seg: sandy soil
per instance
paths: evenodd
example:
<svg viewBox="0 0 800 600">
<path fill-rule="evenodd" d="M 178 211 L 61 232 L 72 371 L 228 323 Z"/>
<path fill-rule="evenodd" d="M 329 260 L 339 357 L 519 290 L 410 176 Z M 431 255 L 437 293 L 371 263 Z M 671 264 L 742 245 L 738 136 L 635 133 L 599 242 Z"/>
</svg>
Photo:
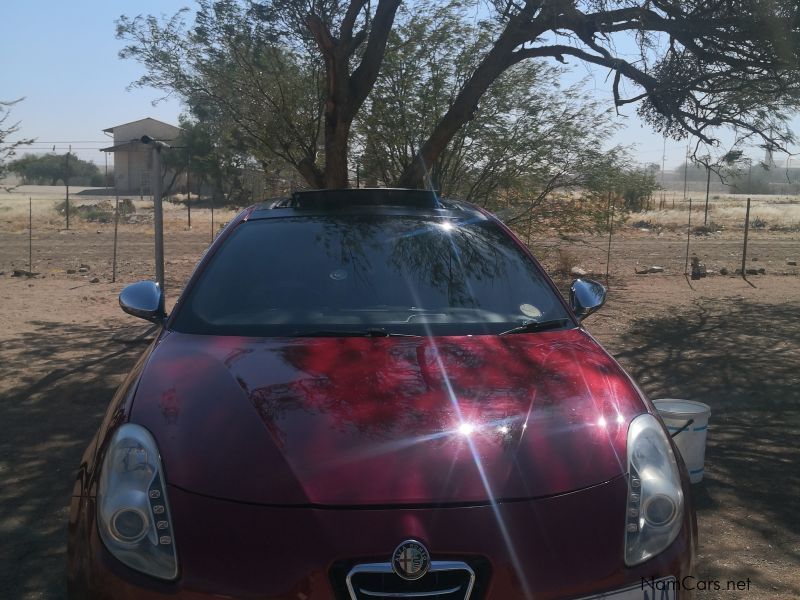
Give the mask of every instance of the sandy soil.
<svg viewBox="0 0 800 600">
<path fill-rule="evenodd" d="M 767 274 L 749 278 L 713 276 L 695 282 L 684 278 L 686 232 L 624 230 L 613 238 L 609 300 L 606 308 L 586 321 L 587 328 L 618 358 L 651 397 L 695 398 L 712 405 L 705 480 L 693 489 L 700 529 L 699 580 L 722 580 L 723 591 L 697 591 L 696 598 L 800 598 L 800 392 L 800 276 L 786 258 L 800 258 L 799 234 L 752 231 L 749 265 L 765 267 Z M 28 234 L 16 213 L 7 221 L 0 212 L 0 396 L 0 535 L 0 596 L 11 598 L 64 598 L 64 564 L 67 506 L 72 474 L 117 384 L 144 347 L 140 338 L 149 326 L 119 311 L 116 296 L 125 283 L 152 276 L 152 232 L 148 223 L 120 226 L 117 283 L 110 283 L 113 225 L 76 222 L 68 233 L 42 221 L 34 227 L 34 279 L 11 277 L 14 269 L 28 269 Z M 193 212 L 194 230 L 186 230 L 182 208 L 167 216 L 167 293 L 174 299 L 209 241 L 211 231 L 206 208 Z M 551 269 L 570 263 L 604 275 L 607 238 L 578 235 L 570 238 L 538 238 L 531 241 Z M 741 231 L 730 229 L 719 234 L 691 238 L 692 249 L 711 269 L 736 268 L 741 260 Z M 665 274 L 634 275 L 636 265 L 664 265 Z M 748 591 L 724 591 L 726 580 L 752 580 Z"/>
</svg>

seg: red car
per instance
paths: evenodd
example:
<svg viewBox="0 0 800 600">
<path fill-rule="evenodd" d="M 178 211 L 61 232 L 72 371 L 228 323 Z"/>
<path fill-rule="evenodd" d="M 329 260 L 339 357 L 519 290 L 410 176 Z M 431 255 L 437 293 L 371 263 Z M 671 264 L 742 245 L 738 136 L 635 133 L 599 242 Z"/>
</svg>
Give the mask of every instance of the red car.
<svg viewBox="0 0 800 600">
<path fill-rule="evenodd" d="M 431 599 L 435 600 L 557 598 L 686 598 L 696 547 L 696 525 L 686 469 L 652 404 L 608 353 L 581 327 L 580 320 L 604 304 L 605 288 L 589 279 L 574 281 L 569 305 L 522 243 L 495 217 L 470 204 L 440 199 L 433 192 L 393 190 L 304 191 L 275 204 L 248 208 L 229 224 L 203 258 L 170 315 L 165 314 L 162 289 L 151 281 L 132 284 L 119 295 L 124 311 L 163 325 L 159 334 L 120 387 L 80 466 L 71 503 L 69 534 L 69 590 L 72 598 Z"/>
</svg>

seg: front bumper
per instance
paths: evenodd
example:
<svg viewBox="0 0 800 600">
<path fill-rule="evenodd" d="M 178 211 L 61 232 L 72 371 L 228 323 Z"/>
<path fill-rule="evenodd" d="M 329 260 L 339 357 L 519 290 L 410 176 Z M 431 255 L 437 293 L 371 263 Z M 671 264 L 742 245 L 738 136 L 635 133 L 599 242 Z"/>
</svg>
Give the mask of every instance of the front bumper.
<svg viewBox="0 0 800 600">
<path fill-rule="evenodd" d="M 350 509 L 333 508 L 267 507 L 202 497 L 168 485 L 179 564 L 179 578 L 173 582 L 159 581 L 125 567 L 110 555 L 97 535 L 94 498 L 73 498 L 70 527 L 69 576 L 71 597 L 130 599 L 180 598 L 347 599 L 346 574 L 357 564 L 386 562 L 395 546 L 402 540 L 415 537 L 428 547 L 432 560 L 459 561 L 474 567 L 476 578 L 472 599 L 501 600 L 530 597 L 538 599 L 579 598 L 641 584 L 643 578 L 684 577 L 691 573 L 697 538 L 690 498 L 687 502 L 682 532 L 666 551 L 643 564 L 629 569 L 623 563 L 623 530 L 627 481 L 623 476 L 605 484 L 556 497 L 475 507 Z"/>
</svg>

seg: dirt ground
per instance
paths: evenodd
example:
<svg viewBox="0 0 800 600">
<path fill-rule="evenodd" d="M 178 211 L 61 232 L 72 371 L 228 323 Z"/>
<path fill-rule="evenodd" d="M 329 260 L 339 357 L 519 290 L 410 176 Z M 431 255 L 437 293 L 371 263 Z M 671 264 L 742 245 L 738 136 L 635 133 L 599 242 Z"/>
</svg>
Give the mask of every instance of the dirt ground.
<svg viewBox="0 0 800 600">
<path fill-rule="evenodd" d="M 695 282 L 684 278 L 686 229 L 656 226 L 648 231 L 623 226 L 612 239 L 608 304 L 585 325 L 611 351 L 651 397 L 691 398 L 712 406 L 704 482 L 693 487 L 700 531 L 696 598 L 800 598 L 800 318 L 800 279 L 797 267 L 786 263 L 800 258 L 800 233 L 788 231 L 751 230 L 748 267 L 763 267 L 767 274 L 743 278 L 716 274 Z M 138 338 L 149 326 L 119 311 L 116 296 L 125 283 L 152 277 L 152 226 L 146 222 L 119 226 L 117 283 L 111 283 L 113 224 L 88 223 L 75 219 L 69 232 L 60 230 L 60 217 L 41 203 L 34 224 L 32 270 L 41 274 L 35 278 L 11 277 L 14 269 L 28 269 L 27 201 L 20 210 L 24 189 L 15 198 L 0 198 L 0 536 L 0 598 L 63 598 L 67 507 L 73 472 L 118 383 L 145 346 Z M 212 236 L 208 208 L 195 208 L 192 231 L 186 229 L 184 208 L 167 207 L 167 293 L 174 299 Z M 604 279 L 608 239 L 604 236 L 547 237 L 530 241 L 552 271 L 578 265 Z M 690 237 L 691 250 L 713 271 L 740 267 L 742 232 L 731 223 L 721 233 Z M 635 275 L 636 266 L 663 265 L 664 274 Z M 725 591 L 727 580 L 749 580 L 749 590 Z M 702 590 L 704 580 L 721 580 L 721 591 Z M 232 212 L 217 211 L 218 223 L 230 219 Z"/>
</svg>

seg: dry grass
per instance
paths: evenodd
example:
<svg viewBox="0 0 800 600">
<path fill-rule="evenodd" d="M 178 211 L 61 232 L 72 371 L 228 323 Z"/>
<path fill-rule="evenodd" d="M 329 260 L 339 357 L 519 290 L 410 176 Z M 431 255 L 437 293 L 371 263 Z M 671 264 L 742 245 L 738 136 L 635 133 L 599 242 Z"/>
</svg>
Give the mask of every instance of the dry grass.
<svg viewBox="0 0 800 600">
<path fill-rule="evenodd" d="M 27 230 L 29 221 L 29 198 L 30 198 L 34 224 L 34 229 L 58 230 L 65 227 L 65 216 L 55 208 L 65 200 L 65 188 L 61 186 L 20 186 L 9 192 L 0 189 L 0 229 L 13 232 Z M 187 229 L 187 214 L 184 206 L 168 202 L 163 202 L 165 231 Z M 115 203 L 115 195 L 84 195 L 80 193 L 94 188 L 70 187 L 70 207 L 93 206 L 105 202 Z M 132 201 L 138 215 L 142 217 L 141 227 L 152 229 L 153 202 L 146 196 L 142 200 L 137 193 L 133 195 L 120 195 L 120 201 L 127 198 Z M 210 223 L 210 210 L 206 208 L 199 208 L 195 206 L 192 210 L 192 227 Z M 228 209 L 216 208 L 214 218 L 216 224 L 222 224 L 233 218 L 237 211 Z M 70 227 L 78 229 L 97 227 L 97 223 L 83 221 L 76 212 L 71 214 Z M 125 227 L 138 227 L 129 223 Z"/>
<path fill-rule="evenodd" d="M 766 222 L 766 228 L 792 230 L 800 229 L 800 197 L 780 195 L 753 195 L 751 199 L 751 209 L 750 213 L 751 225 L 756 218 Z M 666 192 L 666 208 L 661 210 L 651 210 L 632 214 L 628 222 L 649 222 L 656 226 L 670 228 L 687 225 L 689 202 L 683 203 L 682 192 Z M 727 229 L 742 228 L 745 219 L 747 196 L 741 195 L 712 195 L 709 205 L 708 220 Z M 692 224 L 702 224 L 705 203 L 703 199 L 692 202 Z"/>
</svg>

